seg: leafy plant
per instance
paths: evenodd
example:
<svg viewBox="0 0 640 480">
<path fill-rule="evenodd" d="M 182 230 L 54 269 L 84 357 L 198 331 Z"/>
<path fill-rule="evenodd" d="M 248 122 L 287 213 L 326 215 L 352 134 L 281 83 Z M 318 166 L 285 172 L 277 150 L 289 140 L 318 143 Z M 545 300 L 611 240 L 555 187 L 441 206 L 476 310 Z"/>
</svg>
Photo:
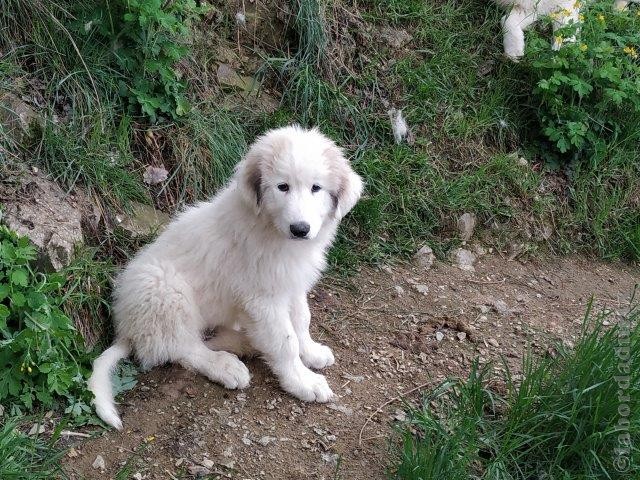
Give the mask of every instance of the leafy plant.
<svg viewBox="0 0 640 480">
<path fill-rule="evenodd" d="M 188 112 L 190 107 L 185 95 L 186 83 L 182 80 L 180 71 L 175 65 L 188 54 L 188 50 L 185 40 L 189 32 L 189 24 L 207 10 L 207 6 L 198 6 L 194 0 L 178 0 L 167 2 L 160 0 L 120 0 L 122 13 L 120 30 L 115 39 L 116 55 L 119 65 L 131 76 L 131 85 L 121 81 L 121 92 L 142 109 L 143 113 L 149 116 L 152 122 L 156 122 L 159 114 L 164 114 L 173 118 L 181 116 Z"/>
<path fill-rule="evenodd" d="M 30 411 L 37 405 L 49 408 L 61 405 L 66 407 L 65 412 L 77 418 L 90 414 L 88 393 L 85 387 L 85 380 L 88 372 L 89 356 L 84 348 L 82 339 L 69 319 L 59 308 L 59 292 L 64 280 L 62 275 L 35 273 L 30 265 L 36 258 L 36 250 L 26 237 L 19 237 L 4 226 L 0 226 L 0 401 L 11 406 L 13 414 L 21 414 L 23 407 Z"/>
<path fill-rule="evenodd" d="M 588 6 L 581 17 L 581 23 L 568 26 L 557 32 L 557 41 L 576 35 L 578 41 L 566 43 L 557 52 L 550 49 L 548 40 L 535 35 L 528 43 L 526 57 L 535 87 L 533 92 L 538 119 L 545 135 L 559 152 L 575 154 L 602 148 L 609 142 L 637 138 L 637 126 L 640 122 L 640 63 L 638 59 L 638 50 L 640 43 L 640 17 L 634 12 L 613 12 L 609 1 Z M 560 12 L 554 15 L 564 15 Z"/>
</svg>

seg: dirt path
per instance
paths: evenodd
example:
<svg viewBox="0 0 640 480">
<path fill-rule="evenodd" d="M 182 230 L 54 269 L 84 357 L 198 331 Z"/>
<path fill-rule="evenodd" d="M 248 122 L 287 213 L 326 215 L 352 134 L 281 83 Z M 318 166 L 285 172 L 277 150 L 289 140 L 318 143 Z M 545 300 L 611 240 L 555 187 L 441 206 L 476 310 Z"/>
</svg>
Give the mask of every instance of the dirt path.
<svg viewBox="0 0 640 480">
<path fill-rule="evenodd" d="M 66 457 L 63 465 L 72 478 L 112 478 L 128 459 L 131 470 L 125 478 L 151 479 L 188 478 L 212 472 L 211 478 L 263 479 L 382 479 L 389 464 L 394 417 L 402 418 L 401 403 L 393 401 L 367 424 L 359 438 L 362 427 L 381 404 L 422 384 L 434 385 L 450 375 L 464 376 L 476 355 L 483 362 L 503 356 L 517 368 L 524 348 L 530 344 L 536 352 L 543 353 L 551 346 L 550 338 L 571 343 L 579 331 L 588 298 L 594 293 L 597 305 L 624 309 L 635 282 L 640 281 L 640 269 L 619 264 L 607 264 L 578 257 L 521 263 L 494 256 L 482 256 L 473 274 L 439 262 L 428 272 L 411 265 L 362 270 L 347 286 L 328 278 L 314 293 L 311 299 L 315 336 L 333 348 L 338 362 L 325 373 L 340 401 L 331 405 L 304 404 L 284 394 L 259 360 L 248 361 L 253 376 L 251 386 L 243 391 L 228 391 L 178 367 L 168 366 L 140 376 L 137 387 L 125 395 L 121 407 L 125 428 L 123 433 L 110 431 L 94 439 L 74 442 L 74 457 Z M 98 454 L 107 462 L 105 472 L 91 467 Z M 412 392 L 407 399 L 417 401 L 420 395 Z M 436 331 L 444 335 L 440 342 L 436 338 Z"/>
</svg>

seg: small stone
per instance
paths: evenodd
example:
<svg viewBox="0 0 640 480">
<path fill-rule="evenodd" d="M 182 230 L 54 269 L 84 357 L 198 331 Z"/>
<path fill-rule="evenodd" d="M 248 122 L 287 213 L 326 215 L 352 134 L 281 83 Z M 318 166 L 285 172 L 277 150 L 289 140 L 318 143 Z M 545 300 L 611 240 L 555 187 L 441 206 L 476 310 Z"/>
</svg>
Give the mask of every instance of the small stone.
<svg viewBox="0 0 640 480">
<path fill-rule="evenodd" d="M 404 289 L 400 286 L 395 284 L 394 289 L 397 297 L 400 297 L 404 295 L 405 293 Z"/>
<path fill-rule="evenodd" d="M 248 76 L 243 76 L 237 73 L 230 65 L 223 63 L 219 64 L 216 74 L 218 82 L 223 89 L 232 90 L 239 90 L 248 93 L 254 93 L 258 91 L 259 83 L 255 78 Z"/>
<path fill-rule="evenodd" d="M 342 377 L 355 383 L 360 383 L 364 380 L 364 376 L 358 375 L 352 375 L 348 373 L 346 373 L 342 375 Z"/>
<path fill-rule="evenodd" d="M 444 333 L 440 332 L 442 331 L 438 331 L 435 333 L 435 337 L 437 342 L 441 342 L 444 338 Z"/>
<path fill-rule="evenodd" d="M 486 342 L 494 347 L 499 347 L 499 344 L 497 340 L 493 338 L 489 338 Z"/>
<path fill-rule="evenodd" d="M 28 433 L 29 436 L 37 435 L 41 434 L 45 432 L 45 427 L 43 424 L 39 424 L 35 423 L 31 428 Z"/>
<path fill-rule="evenodd" d="M 93 463 L 92 462 L 92 467 L 95 469 L 105 470 L 106 468 L 106 464 L 104 459 L 101 455 L 97 455 Z"/>
<path fill-rule="evenodd" d="M 155 185 L 164 182 L 168 177 L 168 171 L 162 166 L 158 167 L 152 166 L 147 166 L 143 175 L 143 181 L 150 185 Z"/>
<path fill-rule="evenodd" d="M 459 248 L 452 251 L 451 256 L 453 262 L 456 266 L 462 270 L 471 272 L 475 271 L 474 265 L 477 259 L 476 255 L 465 249 Z"/>
<path fill-rule="evenodd" d="M 385 27 L 380 30 L 380 38 L 384 39 L 392 48 L 397 49 L 401 48 L 407 44 L 412 40 L 412 36 L 404 29 L 396 29 L 389 27 Z"/>
<path fill-rule="evenodd" d="M 202 462 L 201 461 L 201 465 L 208 469 L 212 469 L 213 468 L 215 464 L 212 460 L 208 458 L 204 458 Z"/>
<path fill-rule="evenodd" d="M 223 466 L 228 469 L 234 469 L 235 467 L 235 461 L 229 458 L 224 458 L 218 461 L 219 462 L 217 463 Z"/>
<path fill-rule="evenodd" d="M 175 463 L 174 465 L 177 467 L 179 467 L 185 462 L 185 458 L 178 458 Z"/>
<path fill-rule="evenodd" d="M 152 235 L 158 233 L 170 220 L 170 216 L 162 211 L 157 210 L 152 206 L 136 202 L 131 202 L 132 209 L 130 214 L 126 214 L 118 219 L 119 227 L 132 238 L 137 238 Z"/>
<path fill-rule="evenodd" d="M 268 444 L 276 441 L 277 439 L 276 437 L 268 436 L 263 436 L 256 442 L 263 446 L 267 446 Z"/>
<path fill-rule="evenodd" d="M 396 409 L 392 418 L 395 420 L 402 422 L 404 422 L 408 419 L 407 418 L 406 412 L 402 410 Z"/>
<path fill-rule="evenodd" d="M 353 410 L 346 406 L 333 403 L 329 403 L 328 405 L 327 403 L 327 407 L 333 410 L 337 411 L 346 415 L 346 416 L 350 416 L 353 414 Z"/>
<path fill-rule="evenodd" d="M 461 240 L 465 242 L 470 240 L 473 235 L 476 224 L 476 215 L 469 213 L 465 213 L 461 215 L 457 222 L 457 226 L 460 234 Z"/>
<path fill-rule="evenodd" d="M 241 440 L 243 444 L 248 446 L 252 444 L 252 442 L 249 438 L 245 437 L 244 436 Z"/>
<path fill-rule="evenodd" d="M 143 480 L 144 477 L 143 476 L 140 472 L 137 472 L 132 476 L 133 480 Z"/>
<path fill-rule="evenodd" d="M 200 465 L 189 465 L 187 468 L 188 473 L 191 475 L 198 477 L 199 477 L 211 474 L 210 470 Z"/>
<path fill-rule="evenodd" d="M 327 453 L 329 452 L 325 452 L 321 454 L 322 459 L 327 463 L 333 466 L 336 466 L 339 458 L 339 454 Z"/>
<path fill-rule="evenodd" d="M 459 341 L 463 341 L 465 340 L 467 336 L 466 332 L 458 332 L 456 335 Z"/>
<path fill-rule="evenodd" d="M 502 316 L 509 316 L 512 312 L 511 310 L 506 303 L 502 300 L 494 300 L 492 304 L 497 313 L 498 313 Z"/>
<path fill-rule="evenodd" d="M 478 308 L 482 314 L 486 314 L 490 312 L 490 307 L 486 305 L 480 305 Z"/>
<path fill-rule="evenodd" d="M 528 161 L 523 157 L 519 157 L 517 161 L 517 163 L 519 166 L 523 166 L 523 167 L 528 165 Z"/>
<path fill-rule="evenodd" d="M 421 294 L 425 295 L 428 293 L 429 289 L 430 288 L 426 285 L 422 284 L 417 284 L 413 286 L 416 291 Z"/>
<path fill-rule="evenodd" d="M 414 256 L 415 259 L 418 264 L 425 269 L 430 269 L 435 261 L 435 256 L 432 249 L 427 245 L 425 245 L 419 249 Z"/>
<path fill-rule="evenodd" d="M 76 448 L 71 447 L 67 452 L 67 456 L 70 458 L 75 458 L 79 456 L 78 452 L 74 449 Z"/>
</svg>

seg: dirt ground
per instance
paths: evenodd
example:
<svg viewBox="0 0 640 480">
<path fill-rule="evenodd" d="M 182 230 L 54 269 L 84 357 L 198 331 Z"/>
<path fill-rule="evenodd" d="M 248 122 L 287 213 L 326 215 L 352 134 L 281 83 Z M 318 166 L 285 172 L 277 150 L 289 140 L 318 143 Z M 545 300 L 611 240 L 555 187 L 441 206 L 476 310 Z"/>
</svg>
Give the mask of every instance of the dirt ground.
<svg viewBox="0 0 640 480">
<path fill-rule="evenodd" d="M 327 277 L 311 296 L 314 337 L 332 347 L 337 363 L 325 372 L 335 393 L 340 397 L 333 405 L 306 404 L 285 394 L 259 359 L 248 360 L 253 382 L 245 391 L 229 391 L 177 366 L 161 367 L 140 376 L 137 387 L 123 396 L 120 407 L 125 427 L 123 432 L 107 431 L 89 440 L 72 437 L 68 441 L 73 447 L 62 462 L 72 479 L 111 478 L 128 462 L 128 473 L 118 478 L 161 479 L 202 477 L 244 479 L 383 479 L 393 454 L 394 424 L 403 419 L 402 400 L 418 402 L 421 388 L 432 386 L 450 376 L 465 376 L 475 356 L 481 363 L 502 358 L 517 369 L 526 348 L 544 355 L 557 339 L 570 346 L 579 332 L 587 301 L 595 294 L 597 306 L 624 311 L 635 283 L 640 282 L 640 268 L 619 264 L 605 263 L 582 257 L 527 261 L 511 261 L 496 255 L 485 255 L 477 262 L 475 274 L 438 261 L 430 270 L 410 264 L 363 270 L 348 281 Z M 105 460 L 105 470 L 93 466 L 98 454 Z"/>
</svg>

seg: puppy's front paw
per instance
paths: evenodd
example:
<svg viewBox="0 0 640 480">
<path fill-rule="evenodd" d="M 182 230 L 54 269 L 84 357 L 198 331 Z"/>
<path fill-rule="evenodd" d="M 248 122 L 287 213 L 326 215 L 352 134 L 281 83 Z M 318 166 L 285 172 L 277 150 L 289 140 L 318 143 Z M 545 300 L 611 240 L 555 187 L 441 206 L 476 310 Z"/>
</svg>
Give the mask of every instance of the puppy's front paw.
<svg viewBox="0 0 640 480">
<path fill-rule="evenodd" d="M 304 366 L 300 366 L 281 376 L 280 380 L 283 389 L 292 395 L 304 401 L 325 403 L 333 399 L 334 395 L 324 376 L 313 372 Z"/>
<path fill-rule="evenodd" d="M 327 346 L 316 342 L 311 342 L 300 352 L 301 359 L 305 366 L 315 369 L 322 369 L 332 365 L 335 363 L 335 359 L 331 349 Z"/>
<path fill-rule="evenodd" d="M 248 368 L 236 356 L 227 352 L 219 352 L 224 355 L 223 360 L 219 363 L 218 380 L 223 386 L 229 389 L 242 389 L 248 387 L 250 380 L 250 374 Z"/>
</svg>

